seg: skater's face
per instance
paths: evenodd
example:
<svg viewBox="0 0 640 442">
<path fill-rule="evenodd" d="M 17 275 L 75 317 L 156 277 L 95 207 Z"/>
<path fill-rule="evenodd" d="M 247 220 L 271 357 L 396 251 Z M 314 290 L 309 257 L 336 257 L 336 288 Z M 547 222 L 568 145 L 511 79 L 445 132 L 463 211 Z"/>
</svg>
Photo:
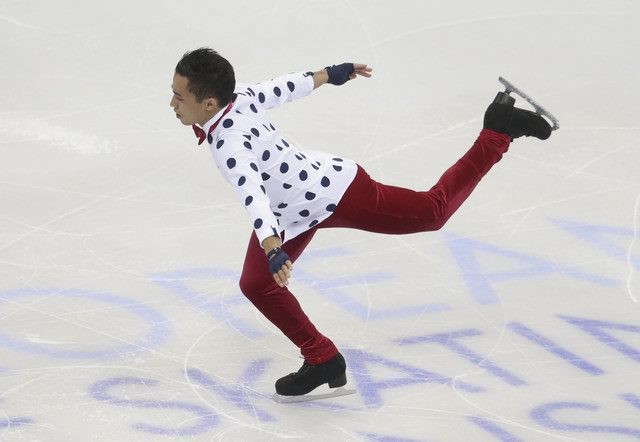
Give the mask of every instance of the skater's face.
<svg viewBox="0 0 640 442">
<path fill-rule="evenodd" d="M 218 112 L 219 109 L 216 98 L 207 98 L 200 102 L 198 102 L 194 94 L 189 91 L 189 82 L 187 78 L 176 73 L 173 77 L 172 87 L 173 95 L 170 104 L 176 114 L 176 117 L 185 125 L 198 124 L 202 126 Z"/>
</svg>

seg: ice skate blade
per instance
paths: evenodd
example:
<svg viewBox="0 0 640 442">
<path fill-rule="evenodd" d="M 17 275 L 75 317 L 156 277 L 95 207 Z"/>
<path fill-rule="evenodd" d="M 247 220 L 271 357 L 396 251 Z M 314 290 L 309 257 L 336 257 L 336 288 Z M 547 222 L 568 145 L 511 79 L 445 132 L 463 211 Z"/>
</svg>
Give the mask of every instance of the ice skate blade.
<svg viewBox="0 0 640 442">
<path fill-rule="evenodd" d="M 272 396 L 274 401 L 280 403 L 293 403 L 314 401 L 349 395 L 357 393 L 355 389 L 347 389 L 343 387 L 339 387 L 335 389 L 328 393 L 316 394 L 311 394 L 296 396 L 283 396 L 276 393 Z"/>
<path fill-rule="evenodd" d="M 547 117 L 552 123 L 552 131 L 559 129 L 559 122 L 557 118 L 538 103 L 535 100 L 504 78 L 500 76 L 498 81 L 506 87 L 505 93 L 509 94 L 512 92 L 522 98 L 526 101 L 533 106 L 537 114 Z"/>
</svg>

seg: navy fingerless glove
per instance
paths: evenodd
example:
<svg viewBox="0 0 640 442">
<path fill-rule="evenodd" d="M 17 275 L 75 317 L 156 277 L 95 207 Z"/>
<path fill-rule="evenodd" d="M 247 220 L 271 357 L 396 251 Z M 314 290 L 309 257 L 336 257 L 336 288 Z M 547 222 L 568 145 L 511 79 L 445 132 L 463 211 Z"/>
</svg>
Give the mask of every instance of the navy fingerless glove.
<svg viewBox="0 0 640 442">
<path fill-rule="evenodd" d="M 267 256 L 269 267 L 270 272 L 272 275 L 278 272 L 286 262 L 286 261 L 290 260 L 289 256 L 279 247 L 275 247 L 270 251 L 268 252 Z"/>
<path fill-rule="evenodd" d="M 354 63 L 342 63 L 344 64 L 329 66 L 325 68 L 328 74 L 328 83 L 335 85 L 341 85 L 348 81 L 350 76 L 354 71 Z"/>
</svg>

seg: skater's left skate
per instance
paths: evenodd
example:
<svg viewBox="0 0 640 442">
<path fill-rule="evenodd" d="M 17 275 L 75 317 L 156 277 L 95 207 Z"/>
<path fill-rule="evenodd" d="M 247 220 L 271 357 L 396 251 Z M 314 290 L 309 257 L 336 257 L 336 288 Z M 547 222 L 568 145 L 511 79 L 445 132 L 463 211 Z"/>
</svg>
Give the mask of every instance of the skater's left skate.
<svg viewBox="0 0 640 442">
<path fill-rule="evenodd" d="M 506 134 L 515 139 L 524 136 L 532 136 L 543 140 L 547 139 L 551 135 L 552 129 L 548 122 L 539 114 L 527 110 L 514 107 L 515 99 L 504 92 L 499 92 L 494 101 L 490 104 L 485 113 L 483 128 Z"/>
<path fill-rule="evenodd" d="M 539 104 L 538 102 L 506 80 L 502 77 L 499 77 L 499 81 L 506 87 L 506 90 L 497 94 L 494 100 L 486 110 L 484 120 L 484 128 L 509 135 L 513 140 L 523 136 L 530 137 L 534 137 L 545 141 L 551 134 L 555 130 L 559 129 L 559 123 L 556 117 Z M 512 93 L 522 98 L 534 107 L 535 112 L 514 107 L 515 100 L 510 94 Z M 548 118 L 552 123 L 552 125 L 547 122 L 544 117 Z"/>
<path fill-rule="evenodd" d="M 296 402 L 322 399 L 356 393 L 355 390 L 350 390 L 343 388 L 347 384 L 346 371 L 346 364 L 343 356 L 339 352 L 335 357 L 324 363 L 315 365 L 311 365 L 305 360 L 302 366 L 296 373 L 292 373 L 279 379 L 275 384 L 276 392 L 274 399 L 279 402 Z M 332 391 L 326 394 L 312 395 L 307 394 L 326 383 Z"/>
</svg>

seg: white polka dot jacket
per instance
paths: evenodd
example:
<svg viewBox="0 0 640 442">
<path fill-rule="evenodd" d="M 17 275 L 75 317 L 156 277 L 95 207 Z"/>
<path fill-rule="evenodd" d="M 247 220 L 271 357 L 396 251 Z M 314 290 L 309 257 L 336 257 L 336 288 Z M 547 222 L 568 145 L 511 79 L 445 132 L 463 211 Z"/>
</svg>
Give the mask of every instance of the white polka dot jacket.
<svg viewBox="0 0 640 442">
<path fill-rule="evenodd" d="M 207 134 L 213 125 L 218 123 L 207 138 L 215 161 L 223 177 L 235 188 L 238 198 L 247 210 L 260 243 L 269 236 L 277 235 L 287 241 L 308 230 L 330 216 L 356 174 L 357 166 L 354 161 L 323 152 L 313 151 L 302 152 L 269 121 L 267 110 L 308 95 L 313 91 L 313 79 L 310 74 L 303 72 L 285 75 L 259 84 L 237 84 L 232 106 L 226 113 L 223 109 L 202 127 Z"/>
</svg>

